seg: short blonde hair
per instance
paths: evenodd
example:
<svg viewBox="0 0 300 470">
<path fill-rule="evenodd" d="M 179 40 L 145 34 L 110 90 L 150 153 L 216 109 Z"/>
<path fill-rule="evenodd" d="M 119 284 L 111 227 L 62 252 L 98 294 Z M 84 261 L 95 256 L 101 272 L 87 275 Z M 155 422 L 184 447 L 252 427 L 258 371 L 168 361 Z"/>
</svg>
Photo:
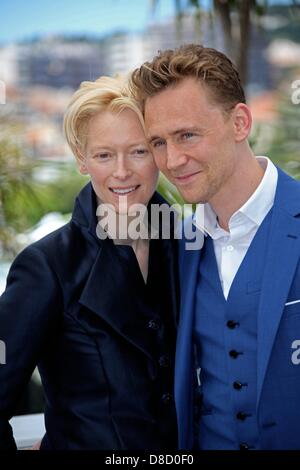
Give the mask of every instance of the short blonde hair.
<svg viewBox="0 0 300 470">
<path fill-rule="evenodd" d="M 109 111 L 118 113 L 125 109 L 131 109 L 136 113 L 144 129 L 144 123 L 142 114 L 139 106 L 137 102 L 129 93 L 127 85 L 127 79 L 121 76 L 112 78 L 113 77 L 103 76 L 94 81 L 86 81 L 82 82 L 79 88 L 73 95 L 64 116 L 63 128 L 66 139 L 73 153 L 77 159 L 82 158 L 82 152 L 86 144 L 87 127 L 90 120 L 94 115 L 100 112 Z"/>
</svg>

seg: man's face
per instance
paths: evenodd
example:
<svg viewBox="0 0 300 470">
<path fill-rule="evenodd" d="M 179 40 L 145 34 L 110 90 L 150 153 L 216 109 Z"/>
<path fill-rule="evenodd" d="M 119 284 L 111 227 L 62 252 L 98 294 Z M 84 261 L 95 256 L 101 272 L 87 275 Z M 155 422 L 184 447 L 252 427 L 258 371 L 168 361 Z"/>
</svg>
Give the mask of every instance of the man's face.
<svg viewBox="0 0 300 470">
<path fill-rule="evenodd" d="M 193 78 L 186 78 L 176 85 L 170 87 L 147 99 L 145 107 L 145 121 L 147 137 L 157 166 L 178 189 L 185 200 L 190 203 L 198 203 L 213 202 L 214 197 L 228 196 L 231 186 L 231 180 L 237 177 L 238 159 L 232 115 L 226 116 L 223 111 L 221 106 L 213 102 L 206 89 Z"/>
</svg>

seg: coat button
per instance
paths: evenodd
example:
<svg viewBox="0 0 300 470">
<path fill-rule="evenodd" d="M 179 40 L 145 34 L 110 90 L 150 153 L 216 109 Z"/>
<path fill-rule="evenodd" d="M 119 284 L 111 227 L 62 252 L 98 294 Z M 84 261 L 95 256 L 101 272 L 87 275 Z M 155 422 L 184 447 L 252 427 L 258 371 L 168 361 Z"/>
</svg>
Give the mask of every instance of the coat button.
<svg viewBox="0 0 300 470">
<path fill-rule="evenodd" d="M 236 381 L 233 383 L 233 388 L 237 390 L 240 390 L 243 386 L 244 385 L 240 382 Z"/>
<path fill-rule="evenodd" d="M 230 329 L 235 329 L 237 325 L 238 327 L 239 323 L 232 320 L 228 320 L 226 325 L 228 325 L 226 326 Z"/>
<path fill-rule="evenodd" d="M 170 361 L 168 356 L 167 355 L 163 355 L 159 358 L 158 362 L 161 367 L 168 367 L 170 365 Z"/>
<path fill-rule="evenodd" d="M 247 450 L 249 449 L 249 445 L 246 443 L 244 442 L 240 444 L 239 449 L 242 450 Z"/>
<path fill-rule="evenodd" d="M 158 330 L 160 327 L 160 322 L 158 320 L 152 319 L 153 320 L 149 320 L 148 324 L 148 328 L 154 330 Z"/>
<path fill-rule="evenodd" d="M 229 356 L 235 359 L 241 354 L 243 354 L 238 352 L 235 350 L 230 350 L 229 352 Z"/>
<path fill-rule="evenodd" d="M 161 399 L 163 403 L 163 404 L 167 405 L 171 404 L 171 403 L 173 399 L 173 397 L 171 393 L 166 393 L 162 395 Z"/>
<path fill-rule="evenodd" d="M 238 420 L 245 421 L 246 418 L 250 416 L 251 416 L 251 415 L 244 412 L 238 412 L 236 415 L 236 417 Z"/>
</svg>

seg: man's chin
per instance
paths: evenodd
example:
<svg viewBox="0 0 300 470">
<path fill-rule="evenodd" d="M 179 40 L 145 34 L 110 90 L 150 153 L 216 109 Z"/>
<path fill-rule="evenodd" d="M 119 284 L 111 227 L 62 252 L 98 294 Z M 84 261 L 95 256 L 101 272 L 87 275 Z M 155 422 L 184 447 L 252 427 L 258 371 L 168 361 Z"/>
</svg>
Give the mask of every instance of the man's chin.
<svg viewBox="0 0 300 470">
<path fill-rule="evenodd" d="M 178 190 L 183 199 L 186 204 L 203 204 L 207 202 L 208 202 L 207 199 L 198 195 L 194 195 L 184 191 L 179 191 L 179 188 Z"/>
</svg>

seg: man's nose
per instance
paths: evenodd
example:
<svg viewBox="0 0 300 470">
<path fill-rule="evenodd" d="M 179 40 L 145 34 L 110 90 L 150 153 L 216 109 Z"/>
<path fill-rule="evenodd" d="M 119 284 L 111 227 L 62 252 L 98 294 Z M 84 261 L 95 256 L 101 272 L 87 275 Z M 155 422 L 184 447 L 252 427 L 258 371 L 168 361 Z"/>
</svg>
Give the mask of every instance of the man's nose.
<svg viewBox="0 0 300 470">
<path fill-rule="evenodd" d="M 131 168 L 130 170 L 129 164 L 123 156 L 121 156 L 116 159 L 116 160 L 113 176 L 118 179 L 123 180 L 129 177 L 132 173 Z"/>
<path fill-rule="evenodd" d="M 187 160 L 187 156 L 186 155 L 180 147 L 180 146 L 174 143 L 171 142 L 167 144 L 167 169 L 170 170 L 174 170 L 183 165 L 186 164 Z"/>
</svg>

